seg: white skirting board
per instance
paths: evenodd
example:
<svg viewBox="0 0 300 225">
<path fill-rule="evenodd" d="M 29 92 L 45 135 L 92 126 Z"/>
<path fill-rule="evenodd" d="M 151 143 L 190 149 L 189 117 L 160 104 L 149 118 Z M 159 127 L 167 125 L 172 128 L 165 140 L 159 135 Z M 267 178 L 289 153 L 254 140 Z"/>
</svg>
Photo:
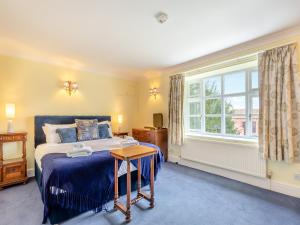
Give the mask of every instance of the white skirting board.
<svg viewBox="0 0 300 225">
<path fill-rule="evenodd" d="M 32 167 L 31 169 L 27 169 L 27 177 L 34 177 L 35 175 L 34 169 Z"/>
<path fill-rule="evenodd" d="M 241 173 L 220 168 L 188 160 L 180 158 L 180 157 L 172 155 L 168 155 L 168 161 L 196 169 L 221 176 L 235 180 L 255 186 L 265 189 L 295 197 L 300 198 L 300 188 L 297 186 L 289 185 L 291 184 L 282 183 L 265 178 L 259 177 L 254 176 Z"/>
</svg>

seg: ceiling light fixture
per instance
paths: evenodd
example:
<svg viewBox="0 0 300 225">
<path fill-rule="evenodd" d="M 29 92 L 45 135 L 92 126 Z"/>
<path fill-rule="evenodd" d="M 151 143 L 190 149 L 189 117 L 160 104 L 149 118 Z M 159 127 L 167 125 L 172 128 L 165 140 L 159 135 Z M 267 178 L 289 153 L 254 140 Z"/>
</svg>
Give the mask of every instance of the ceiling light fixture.
<svg viewBox="0 0 300 225">
<path fill-rule="evenodd" d="M 168 15 L 167 14 L 163 12 L 160 12 L 155 15 L 155 16 L 158 22 L 162 24 L 165 23 L 168 19 Z"/>
</svg>

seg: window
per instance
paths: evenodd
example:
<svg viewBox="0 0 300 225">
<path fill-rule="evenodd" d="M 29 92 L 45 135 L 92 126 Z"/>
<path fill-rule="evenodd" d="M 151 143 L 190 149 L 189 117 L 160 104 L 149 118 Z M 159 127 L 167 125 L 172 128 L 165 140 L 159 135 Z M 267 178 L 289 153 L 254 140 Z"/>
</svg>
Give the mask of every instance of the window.
<svg viewBox="0 0 300 225">
<path fill-rule="evenodd" d="M 185 121 L 185 129 L 187 133 L 209 134 L 214 135 L 231 136 L 248 138 L 257 137 L 258 133 L 257 133 L 259 109 L 258 86 L 258 76 L 257 67 L 252 67 L 241 70 L 217 74 L 202 78 L 196 78 L 190 77 L 186 82 L 187 94 L 185 98 L 185 105 L 184 109 Z"/>
</svg>

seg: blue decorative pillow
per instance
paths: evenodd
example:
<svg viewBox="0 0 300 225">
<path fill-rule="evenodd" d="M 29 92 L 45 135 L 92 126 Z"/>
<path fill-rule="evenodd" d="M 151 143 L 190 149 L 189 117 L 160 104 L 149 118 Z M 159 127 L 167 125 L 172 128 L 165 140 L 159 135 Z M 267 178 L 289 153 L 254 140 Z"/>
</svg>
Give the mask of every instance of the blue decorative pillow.
<svg viewBox="0 0 300 225">
<path fill-rule="evenodd" d="M 96 139 L 99 139 L 98 123 L 97 119 L 93 120 L 85 120 L 75 119 L 75 122 L 77 126 L 77 128 L 78 134 L 77 132 L 78 141 L 84 141 Z"/>
<path fill-rule="evenodd" d="M 109 125 L 107 124 L 98 124 L 99 136 L 100 139 L 112 138 L 111 137 L 109 133 Z"/>
<path fill-rule="evenodd" d="M 76 142 L 77 140 L 76 128 L 58 128 L 57 130 L 56 128 L 56 134 L 57 132 L 60 138 L 61 142 L 62 143 L 67 143 Z"/>
</svg>

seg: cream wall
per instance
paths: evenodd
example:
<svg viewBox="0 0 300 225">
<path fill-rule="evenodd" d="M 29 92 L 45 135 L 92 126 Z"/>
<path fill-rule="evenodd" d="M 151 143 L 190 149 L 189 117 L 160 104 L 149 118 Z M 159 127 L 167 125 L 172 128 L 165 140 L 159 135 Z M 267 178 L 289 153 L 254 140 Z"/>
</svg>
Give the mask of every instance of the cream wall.
<svg viewBox="0 0 300 225">
<path fill-rule="evenodd" d="M 138 123 L 140 127 L 152 124 L 152 113 L 157 112 L 161 112 L 164 114 L 165 126 L 167 125 L 168 101 L 168 92 L 169 74 L 172 74 L 206 66 L 226 60 L 247 55 L 277 46 L 278 46 L 293 42 L 298 42 L 299 64 L 300 66 L 300 28 L 294 36 L 294 31 L 277 34 L 269 37 L 266 37 L 229 49 L 186 63 L 170 69 L 169 71 L 154 78 L 141 81 L 139 87 L 139 118 Z M 295 174 L 300 174 L 300 163 L 287 164 L 280 162 L 274 162 L 268 161 L 267 164 L 268 171 L 272 172 L 272 180 L 284 184 L 300 187 L 300 181 L 294 178 Z M 170 151 L 169 155 L 179 157 L 182 155 L 182 151 L 194 151 L 197 157 L 201 159 L 201 155 L 198 154 L 199 151 L 192 146 L 186 146 L 189 144 L 185 144 L 184 148 L 180 148 L 175 146 L 170 146 L 169 151 Z M 154 85 L 160 88 L 161 93 L 156 101 L 150 98 L 147 92 L 149 88 Z M 203 142 L 199 139 L 197 148 L 201 148 L 204 146 Z M 212 143 L 212 147 L 220 147 L 216 144 Z M 257 147 L 252 147 L 253 151 L 257 151 Z M 230 145 L 226 145 L 226 148 L 231 149 Z"/>
<path fill-rule="evenodd" d="M 33 137 L 34 126 L 33 119 L 35 115 L 111 115 L 113 120 L 113 129 L 117 129 L 116 118 L 118 113 L 124 114 L 124 121 L 123 130 L 130 130 L 136 122 L 135 117 L 137 110 L 137 82 L 125 80 L 90 73 L 71 70 L 65 68 L 8 57 L 4 56 L 0 56 L 0 132 L 6 131 L 5 103 L 15 103 L 16 107 L 16 117 L 14 120 L 14 126 L 16 131 L 28 131 L 28 137 L 27 150 L 28 168 L 33 168 L 33 160 L 34 148 Z M 72 96 L 68 96 L 66 92 L 63 90 L 62 85 L 65 80 L 77 81 L 80 90 Z M 4 147 L 5 157 L 13 157 L 20 152 L 15 151 L 15 144 L 6 144 Z"/>
<path fill-rule="evenodd" d="M 164 126 L 167 127 L 168 109 L 168 99 L 169 77 L 167 76 L 160 76 L 154 79 L 139 82 L 138 93 L 138 97 L 139 103 L 138 101 L 139 115 L 138 122 L 141 127 L 146 126 L 153 126 L 153 116 L 152 118 L 153 113 L 163 113 Z M 149 96 L 149 89 L 154 87 L 158 88 L 160 92 L 155 99 L 154 96 Z"/>
</svg>

